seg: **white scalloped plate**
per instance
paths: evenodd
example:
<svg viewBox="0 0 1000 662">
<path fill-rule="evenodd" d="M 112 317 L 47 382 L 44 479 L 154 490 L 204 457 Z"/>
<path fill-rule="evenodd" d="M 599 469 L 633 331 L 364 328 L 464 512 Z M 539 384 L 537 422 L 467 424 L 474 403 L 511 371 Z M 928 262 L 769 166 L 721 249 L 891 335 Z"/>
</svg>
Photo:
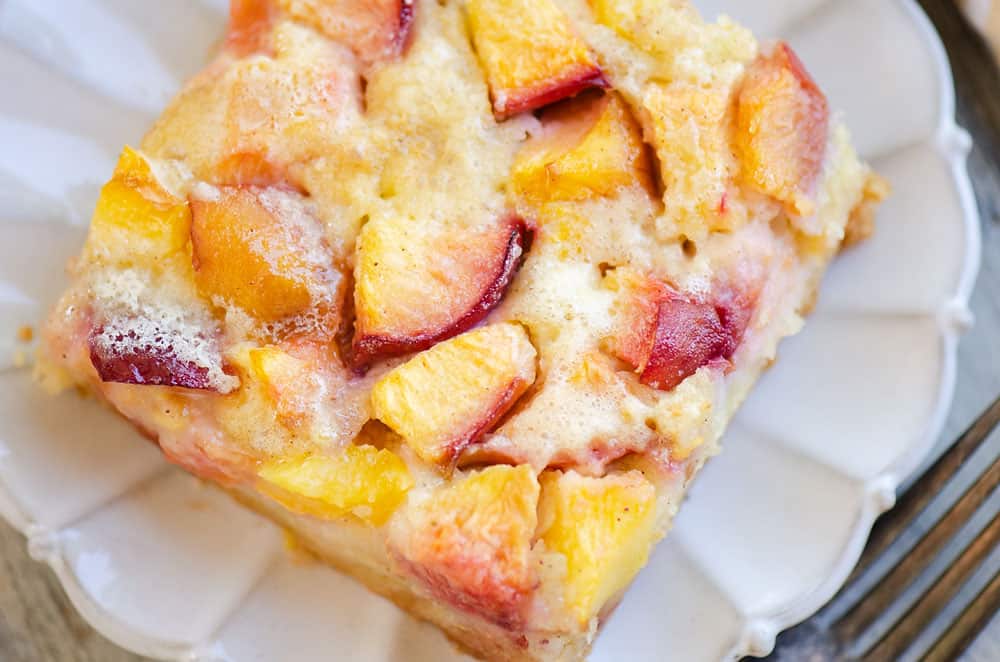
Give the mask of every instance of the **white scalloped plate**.
<svg viewBox="0 0 1000 662">
<path fill-rule="evenodd" d="M 969 139 L 954 123 L 953 87 L 944 51 L 926 18 L 911 0 L 703 0 L 707 14 L 727 9 L 762 34 L 790 39 L 851 126 L 861 150 L 895 186 L 872 240 L 841 258 L 829 274 L 819 305 L 803 333 L 783 344 L 779 364 L 765 377 L 728 432 L 725 452 L 705 469 L 670 536 L 655 554 L 599 640 L 593 659 L 674 659 L 697 662 L 768 653 L 778 631 L 807 617 L 833 595 L 856 561 L 875 517 L 892 504 L 895 487 L 923 458 L 939 431 L 953 391 L 957 336 L 969 320 L 966 304 L 979 261 L 978 221 L 965 168 Z M 26 371 L 14 368 L 14 329 L 38 321 L 62 285 L 62 264 L 78 247 L 99 186 L 123 142 L 134 142 L 183 79 L 195 71 L 222 28 L 222 1 L 0 0 L 0 304 L 0 513 L 27 535 L 32 555 L 53 567 L 76 606 L 96 628 L 126 648 L 151 656 L 179 660 L 444 660 L 456 655 L 441 635 L 331 570 L 288 559 L 275 528 L 194 480 L 166 466 L 153 448 L 102 408 L 71 395 L 51 400 L 33 387 Z"/>
</svg>

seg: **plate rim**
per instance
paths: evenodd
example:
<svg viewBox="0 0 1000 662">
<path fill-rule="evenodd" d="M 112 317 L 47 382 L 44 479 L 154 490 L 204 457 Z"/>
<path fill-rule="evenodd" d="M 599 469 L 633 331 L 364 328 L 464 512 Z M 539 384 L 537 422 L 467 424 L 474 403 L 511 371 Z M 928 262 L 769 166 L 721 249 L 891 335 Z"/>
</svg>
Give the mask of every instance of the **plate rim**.
<svg viewBox="0 0 1000 662">
<path fill-rule="evenodd" d="M 941 434 L 953 401 L 956 382 L 958 341 L 974 322 L 969 303 L 980 269 L 982 256 L 981 219 L 968 171 L 967 162 L 972 146 L 972 137 L 957 121 L 954 77 L 944 44 L 930 19 L 915 0 L 897 0 L 929 48 L 940 89 L 940 118 L 933 134 L 911 145 L 929 144 L 948 165 L 962 215 L 964 235 L 964 257 L 957 287 L 936 315 L 942 356 L 938 394 L 930 420 L 921 437 L 889 466 L 860 485 L 864 498 L 852 532 L 833 568 L 818 585 L 783 605 L 757 613 L 744 613 L 743 629 L 739 638 L 726 654 L 726 659 L 738 659 L 746 655 L 765 656 L 773 651 L 778 634 L 804 621 L 830 601 L 843 585 L 858 561 L 877 518 L 895 505 L 897 489 L 927 458 Z M 810 14 L 820 11 L 833 2 L 828 0 L 813 10 Z"/>
</svg>

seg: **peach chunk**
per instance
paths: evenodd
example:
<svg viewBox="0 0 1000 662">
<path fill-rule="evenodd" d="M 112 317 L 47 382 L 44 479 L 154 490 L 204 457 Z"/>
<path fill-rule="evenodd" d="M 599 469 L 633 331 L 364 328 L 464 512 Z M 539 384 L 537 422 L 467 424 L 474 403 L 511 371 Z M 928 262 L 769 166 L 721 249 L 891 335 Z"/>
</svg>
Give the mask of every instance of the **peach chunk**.
<svg viewBox="0 0 1000 662">
<path fill-rule="evenodd" d="M 118 320 L 95 327 L 88 339 L 91 362 L 102 381 L 142 385 L 182 387 L 203 390 L 224 391 L 230 389 L 220 384 L 227 384 L 233 379 L 223 375 L 220 355 L 212 340 L 201 337 L 191 337 L 178 331 L 139 320 Z"/>
<path fill-rule="evenodd" d="M 220 400 L 215 407 L 216 418 L 231 442 L 263 457 L 290 457 L 342 448 L 357 439 L 358 433 L 370 416 L 368 405 L 370 385 L 352 384 L 350 372 L 342 366 L 327 338 L 317 338 L 309 334 L 284 334 L 276 343 L 257 347 L 250 343 L 238 343 L 227 347 L 226 358 L 241 376 L 241 387 L 233 397 Z"/>
<path fill-rule="evenodd" d="M 522 220 L 510 217 L 489 222 L 484 227 L 467 232 L 427 230 L 424 226 L 409 219 L 377 219 L 365 225 L 358 240 L 354 295 L 356 312 L 355 333 L 352 345 L 356 364 L 363 365 L 378 357 L 398 355 L 423 349 L 463 331 L 480 321 L 499 303 L 519 266 L 527 239 L 527 230 Z"/>
<path fill-rule="evenodd" d="M 196 281 L 201 292 L 207 297 L 216 297 L 241 308 L 258 319 L 268 322 L 303 313 L 318 305 L 334 300 L 340 276 L 332 267 L 332 259 L 323 239 L 321 226 L 310 214 L 303 200 L 296 195 L 275 189 L 239 188 L 224 188 L 205 196 L 192 198 L 193 222 L 191 232 Z"/>
<path fill-rule="evenodd" d="M 374 416 L 401 435 L 418 456 L 430 463 L 452 463 L 462 451 L 492 427 L 534 381 L 536 352 L 522 326 L 510 323 L 500 323 L 473 330 L 441 343 L 409 360 L 383 377 L 372 390 L 371 399 Z"/>
<path fill-rule="evenodd" d="M 276 346 L 269 345 L 252 349 L 248 351 L 249 367 L 256 382 L 260 384 L 273 407 L 278 420 L 291 429 L 301 428 L 308 417 L 310 411 L 315 405 L 315 392 L 322 389 L 315 376 L 315 372 L 319 369 L 317 363 L 320 357 L 299 358 Z"/>
<path fill-rule="evenodd" d="M 720 293 L 713 303 L 679 293 L 663 283 L 651 281 L 641 286 L 633 300 L 613 344 L 615 354 L 633 366 L 639 374 L 641 382 L 660 390 L 671 390 L 703 366 L 715 364 L 725 365 L 739 346 L 752 314 L 752 303 L 741 296 Z"/>
<path fill-rule="evenodd" d="M 565 603 L 582 625 L 600 614 L 603 606 L 621 593 L 646 563 L 649 551 L 656 538 L 656 492 L 654 486 L 637 471 L 597 478 L 585 477 L 574 472 L 549 471 L 540 476 L 541 496 L 539 506 L 539 532 L 547 550 L 561 554 L 566 558 Z"/>
<path fill-rule="evenodd" d="M 273 0 L 230 0 L 230 17 L 226 40 L 226 48 L 237 57 L 243 57 L 257 53 L 270 51 L 269 39 L 271 29 L 277 17 L 277 8 Z"/>
<path fill-rule="evenodd" d="M 393 534 L 393 546 L 404 567 L 418 577 L 438 599 L 475 614 L 500 626 L 515 630 L 523 628 L 528 599 L 537 582 L 531 559 L 531 544 L 537 521 L 538 483 L 534 472 L 529 465 L 512 466 L 496 465 L 470 475 L 437 490 L 407 513 L 408 521 Z"/>
<path fill-rule="evenodd" d="M 220 186 L 245 187 L 276 187 L 304 193 L 302 189 L 291 177 L 287 168 L 273 161 L 259 152 L 247 151 L 233 153 L 219 161 L 211 174 L 211 183 Z"/>
<path fill-rule="evenodd" d="M 622 99 L 614 92 L 599 96 L 587 94 L 548 110 L 542 116 L 543 132 L 529 140 L 518 154 L 512 173 L 514 185 L 522 196 L 539 201 L 558 200 L 576 200 L 599 196 L 613 196 L 620 190 L 637 184 L 649 191 L 653 191 L 652 166 L 639 126 Z"/>
<path fill-rule="evenodd" d="M 607 87 L 608 83 L 586 44 L 574 32 L 567 17 L 552 0 L 469 0 L 468 9 L 472 38 L 490 90 L 494 113 L 501 120 L 516 114 L 532 110 L 571 96 L 590 87 Z"/>
<path fill-rule="evenodd" d="M 151 275 L 148 271 L 124 269 L 116 273 L 104 272 L 104 283 L 94 288 L 87 313 L 88 324 L 87 343 L 91 363 L 102 381 L 143 385 L 184 387 L 228 393 L 239 385 L 239 380 L 230 374 L 223 360 L 217 325 L 207 309 L 191 305 L 188 300 L 174 297 L 169 288 L 145 284 Z M 112 298 L 107 296 L 108 288 L 115 293 Z"/>
<path fill-rule="evenodd" d="M 333 40 L 348 45 L 366 65 L 400 54 L 405 46 L 413 18 L 415 0 L 278 0 L 279 5 L 292 18 L 312 26 Z"/>
<path fill-rule="evenodd" d="M 784 203 L 791 213 L 808 216 L 814 209 L 813 196 L 815 185 L 822 169 L 828 135 L 829 115 L 827 100 L 790 47 L 783 42 L 776 45 L 770 55 L 762 55 L 749 67 L 738 96 L 736 145 L 742 166 L 742 176 L 748 184 Z"/>
<path fill-rule="evenodd" d="M 168 257 L 184 250 L 188 244 L 191 224 L 191 212 L 187 201 L 170 193 L 158 180 L 150 164 L 143 155 L 126 146 L 120 157 L 112 178 L 101 190 L 91 224 L 86 248 L 87 258 L 102 262 L 111 262 L 121 266 L 155 267 Z"/>
<path fill-rule="evenodd" d="M 295 165 L 329 154 L 353 118 L 361 112 L 361 93 L 359 79 L 351 54 L 308 28 L 292 21 L 279 21 L 268 34 L 272 57 L 258 57 L 231 63 L 215 84 L 210 85 L 208 119 L 221 121 L 223 125 L 193 148 L 199 152 L 209 152 L 211 164 L 195 170 L 201 178 L 220 184 L 280 184 L 295 171 Z M 210 151 L 206 149 L 209 140 L 217 141 L 217 147 Z"/>
<path fill-rule="evenodd" d="M 391 451 L 370 446 L 349 445 L 336 455 L 307 455 L 291 459 L 285 458 L 269 461 L 260 467 L 258 474 L 262 481 L 258 487 L 292 511 L 324 519 L 335 519 L 349 514 L 375 525 L 380 525 L 386 521 L 403 501 L 413 484 L 413 480 L 405 463 Z"/>
</svg>

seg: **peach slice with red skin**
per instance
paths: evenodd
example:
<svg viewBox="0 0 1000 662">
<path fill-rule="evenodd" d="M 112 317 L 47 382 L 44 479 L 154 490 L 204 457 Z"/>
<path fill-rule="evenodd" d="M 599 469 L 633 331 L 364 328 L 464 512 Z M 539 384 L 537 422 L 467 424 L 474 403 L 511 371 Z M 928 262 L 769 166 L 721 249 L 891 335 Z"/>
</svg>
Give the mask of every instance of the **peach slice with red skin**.
<svg viewBox="0 0 1000 662">
<path fill-rule="evenodd" d="M 426 499 L 410 510 L 407 525 L 393 532 L 393 549 L 405 569 L 421 580 L 438 599 L 479 616 L 502 627 L 517 631 L 524 627 L 529 599 L 538 582 L 532 561 L 531 544 L 536 527 L 539 485 L 534 472 L 529 465 L 512 466 L 495 465 L 436 490 Z"/>
<path fill-rule="evenodd" d="M 372 389 L 371 400 L 374 416 L 403 437 L 420 458 L 431 463 L 452 465 L 465 448 L 474 442 L 498 420 L 535 381 L 536 352 L 522 326 L 516 324 L 502 323 L 478 328 L 436 345 L 386 374 Z"/>
<path fill-rule="evenodd" d="M 662 390 L 671 390 L 698 369 L 714 360 L 728 358 L 734 349 L 732 337 L 727 333 L 717 309 L 712 305 L 696 302 L 680 297 L 668 296 L 657 303 L 655 326 L 641 372 L 641 382 Z"/>
<path fill-rule="evenodd" d="M 405 48 L 413 20 L 416 0 L 277 0 L 278 4 L 290 17 L 313 27 L 333 40 L 348 45 L 364 64 L 368 65 L 400 54 Z"/>
<path fill-rule="evenodd" d="M 560 200 L 578 200 L 601 196 L 611 196 L 620 190 L 635 185 L 642 186 L 648 193 L 653 191 L 653 167 L 648 150 L 643 141 L 640 127 L 619 95 L 611 92 L 603 95 L 585 94 L 545 111 L 541 117 L 543 128 L 541 133 L 531 138 L 519 152 L 512 171 L 512 178 L 519 193 L 528 199 L 541 201 Z"/>
<path fill-rule="evenodd" d="M 781 201 L 792 213 L 807 216 L 814 208 L 813 195 L 815 186 L 823 166 L 829 126 L 829 110 L 826 98 L 790 47 L 781 41 L 771 53 L 762 55 L 750 65 L 738 95 L 736 119 L 736 146 L 742 165 L 742 177 L 752 187 Z"/>
<path fill-rule="evenodd" d="M 196 282 L 202 294 L 210 298 L 217 297 L 241 308 L 259 320 L 271 322 L 306 312 L 315 306 L 336 300 L 336 292 L 342 277 L 333 269 L 332 259 L 323 241 L 321 227 L 310 215 L 299 197 L 279 189 L 240 188 L 219 188 L 217 195 L 191 199 L 193 218 L 191 232 Z"/>
<path fill-rule="evenodd" d="M 724 366 L 738 348 L 752 315 L 753 306 L 747 297 L 733 293 L 721 293 L 711 302 L 683 294 L 661 282 L 649 280 L 636 295 L 613 344 L 615 354 L 636 369 L 642 383 L 660 390 L 671 390 L 703 366 L 714 364 Z"/>
<path fill-rule="evenodd" d="M 484 227 L 458 235 L 444 230 L 428 230 L 408 219 L 377 219 L 365 225 L 359 237 L 355 273 L 355 334 L 352 344 L 355 365 L 361 367 L 376 358 L 403 354 L 424 349 L 470 328 L 480 321 L 500 302 L 522 261 L 529 237 L 525 222 L 515 216 L 490 221 Z"/>
<path fill-rule="evenodd" d="M 108 309 L 95 303 L 88 315 L 90 329 L 86 340 L 91 363 L 102 381 L 141 385 L 180 387 L 228 393 L 238 386 L 239 380 L 230 374 L 223 361 L 218 337 L 209 320 L 196 317 L 178 320 L 175 311 L 169 308 L 159 309 L 156 302 L 147 302 L 138 309 L 120 308 Z M 140 301 L 149 297 L 150 292 L 139 293 Z"/>
<path fill-rule="evenodd" d="M 254 54 L 274 55 L 271 30 L 282 15 L 310 26 L 332 40 L 348 45 L 362 61 L 368 65 L 399 54 L 404 50 L 414 16 L 414 0 L 231 0 L 229 28 L 226 39 L 226 48 L 237 57 L 244 57 Z"/>
<path fill-rule="evenodd" d="M 179 357 L 174 347 L 174 342 L 186 342 L 181 338 L 170 339 L 169 330 L 154 338 L 147 340 L 133 331 L 118 332 L 105 326 L 94 328 L 88 340 L 91 361 L 102 381 L 142 385 L 182 387 L 201 390 L 215 390 L 211 377 L 211 367 L 195 360 L 186 360 Z"/>
<path fill-rule="evenodd" d="M 269 404 L 273 407 L 277 420 L 291 430 L 304 430 L 310 418 L 310 413 L 315 404 L 315 393 L 322 389 L 319 380 L 322 369 L 334 363 L 321 346 L 306 342 L 301 342 L 290 346 L 277 346 L 269 345 L 252 349 L 248 351 L 248 367 L 255 381 L 261 386 Z"/>
<path fill-rule="evenodd" d="M 467 8 L 473 41 L 489 86 L 494 115 L 501 120 L 522 112 L 530 111 L 574 95 L 590 87 L 608 87 L 608 81 L 587 46 L 573 30 L 568 18 L 551 0 L 471 0 Z"/>
</svg>

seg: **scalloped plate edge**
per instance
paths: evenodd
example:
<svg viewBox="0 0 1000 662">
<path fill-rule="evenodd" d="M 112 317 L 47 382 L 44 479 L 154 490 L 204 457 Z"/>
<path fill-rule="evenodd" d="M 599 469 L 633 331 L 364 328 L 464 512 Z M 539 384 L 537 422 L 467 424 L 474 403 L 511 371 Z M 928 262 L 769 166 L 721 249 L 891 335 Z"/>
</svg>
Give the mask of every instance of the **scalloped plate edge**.
<svg viewBox="0 0 1000 662">
<path fill-rule="evenodd" d="M 901 484 L 927 457 L 941 434 L 954 396 L 957 367 L 957 348 L 960 336 L 974 324 L 969 302 L 980 268 L 982 247 L 979 212 L 966 165 L 972 145 L 971 136 L 956 122 L 954 81 L 945 47 L 929 18 L 914 0 L 899 0 L 930 48 L 941 89 L 941 118 L 932 140 L 936 152 L 948 162 L 962 211 L 965 237 L 965 252 L 962 271 L 955 292 L 938 313 L 943 357 L 938 395 L 934 410 L 924 434 L 891 467 L 862 484 L 865 496 L 856 526 L 837 563 L 826 579 L 809 592 L 778 608 L 762 613 L 746 614 L 741 636 L 726 657 L 737 660 L 745 655 L 764 656 L 773 651 L 778 634 L 808 618 L 833 598 L 857 563 L 877 518 L 895 504 L 896 492 Z"/>
</svg>

